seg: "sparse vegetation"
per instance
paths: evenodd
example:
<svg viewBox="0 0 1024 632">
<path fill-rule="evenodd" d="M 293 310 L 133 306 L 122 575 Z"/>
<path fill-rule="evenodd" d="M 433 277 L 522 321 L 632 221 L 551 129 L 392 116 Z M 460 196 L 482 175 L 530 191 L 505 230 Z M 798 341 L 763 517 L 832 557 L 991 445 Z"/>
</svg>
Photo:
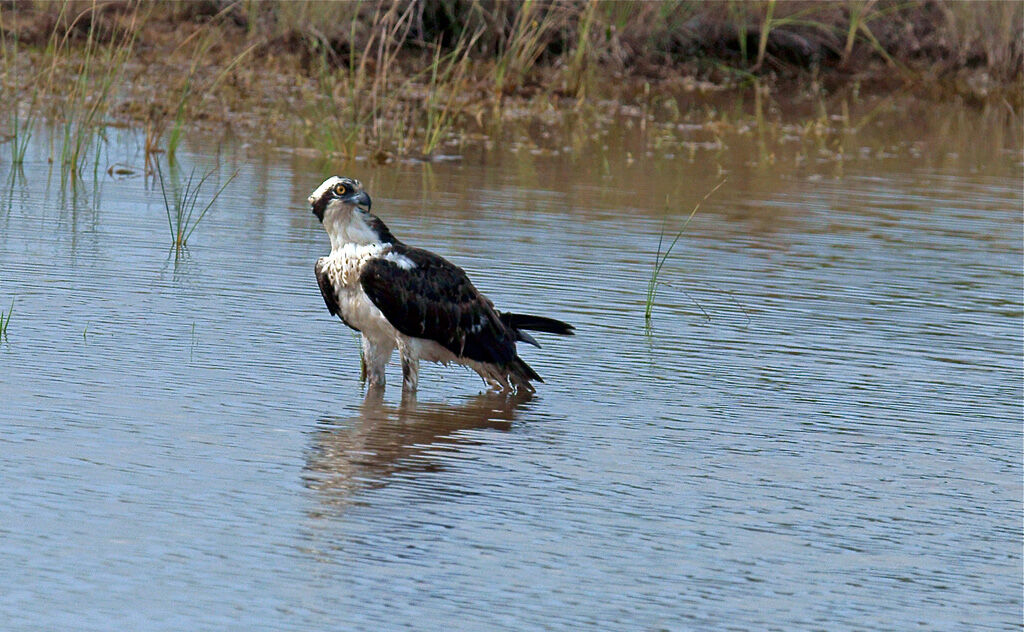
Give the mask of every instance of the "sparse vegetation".
<svg viewBox="0 0 1024 632">
<path fill-rule="evenodd" d="M 95 144 L 102 136 L 105 118 L 110 107 L 110 98 L 122 79 L 124 66 L 132 55 L 136 31 L 135 22 L 142 14 L 133 14 L 126 28 L 103 37 L 99 32 L 101 24 L 95 17 L 95 7 L 80 8 L 75 2 L 54 3 L 60 8 L 56 18 L 57 23 L 67 22 L 67 30 L 53 29 L 45 49 L 48 66 L 40 72 L 44 95 L 59 96 L 48 101 L 50 118 L 61 128 L 61 144 L 59 148 L 51 147 L 51 161 L 58 157 L 64 173 L 73 180 L 80 175 L 89 156 L 94 154 Z M 85 39 L 80 44 L 76 39 Z"/>
<path fill-rule="evenodd" d="M 238 171 L 234 172 L 220 187 L 198 214 L 195 213 L 202 187 L 212 175 L 218 171 L 215 167 L 196 181 L 196 172 L 193 168 L 184 184 L 176 180 L 172 183 L 169 194 L 160 163 L 156 162 L 157 173 L 166 212 L 173 247 L 178 251 L 187 246 L 188 239 L 224 190 L 237 175 Z"/>
<path fill-rule="evenodd" d="M 713 3 L 582 0 L 509 0 L 334 2 L 268 0 L 264 2 L 103 3 L 80 0 L 30 1 L 0 4 L 3 90 L 0 103 L 11 115 L 12 156 L 21 155 L 34 121 L 53 123 L 62 130 L 50 152 L 74 176 L 96 155 L 104 126 L 115 120 L 146 127 L 146 161 L 162 150 L 172 159 L 187 127 L 208 122 L 299 141 L 326 154 L 360 155 L 386 161 L 397 155 L 429 155 L 439 151 L 456 129 L 485 129 L 492 121 L 594 104 L 598 98 L 645 109 L 676 89 L 705 89 L 753 82 L 768 90 L 792 80 L 833 87 L 851 79 L 860 87 L 929 84 L 934 94 L 1005 100 L 1013 109 L 1021 106 L 1024 4 L 1011 2 L 929 2 L 922 0 L 847 0 L 843 2 L 726 1 Z"/>
<path fill-rule="evenodd" d="M 6 315 L 0 310 L 0 337 L 7 341 L 7 334 L 12 314 L 13 314 L 14 301 L 12 298 L 11 306 Z"/>
<path fill-rule="evenodd" d="M 659 285 L 659 276 L 661 271 L 686 228 L 701 206 L 711 195 L 725 184 L 726 180 L 722 180 L 719 184 L 712 188 L 692 209 L 670 243 L 665 247 L 666 234 L 664 223 L 660 232 L 657 249 L 647 288 L 644 317 L 648 325 L 651 323 L 654 303 Z M 668 205 L 668 199 L 665 204 Z"/>
<path fill-rule="evenodd" d="M 427 84 L 427 91 L 424 103 L 424 128 L 421 152 L 425 157 L 434 153 L 448 131 L 453 127 L 458 111 L 457 104 L 459 96 L 469 90 L 470 52 L 483 31 L 479 31 L 473 35 L 460 39 L 451 52 L 442 56 L 440 44 L 436 46 L 434 57 L 429 70 L 430 78 Z"/>
<path fill-rule="evenodd" d="M 19 165 L 23 164 L 29 141 L 33 132 L 34 122 L 34 114 L 30 111 L 24 117 L 19 115 L 18 104 L 16 104 L 11 108 L 10 115 L 10 128 L 11 132 L 9 140 L 11 148 L 11 164 L 15 165 Z"/>
</svg>

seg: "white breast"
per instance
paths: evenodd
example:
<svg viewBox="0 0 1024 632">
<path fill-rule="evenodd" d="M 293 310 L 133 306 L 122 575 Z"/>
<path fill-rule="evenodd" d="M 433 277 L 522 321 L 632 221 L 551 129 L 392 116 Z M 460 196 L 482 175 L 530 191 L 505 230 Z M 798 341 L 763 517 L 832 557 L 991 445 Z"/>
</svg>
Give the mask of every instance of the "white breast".
<svg viewBox="0 0 1024 632">
<path fill-rule="evenodd" d="M 348 243 L 343 246 L 334 250 L 325 259 L 326 270 L 333 285 L 337 288 L 358 286 L 360 272 L 367 261 L 379 255 L 385 248 L 379 244 L 361 245 Z"/>
<path fill-rule="evenodd" d="M 333 251 L 328 257 L 323 258 L 322 268 L 326 273 L 335 292 L 340 312 L 346 323 L 368 335 L 394 337 L 396 333 L 394 329 L 365 293 L 359 282 L 359 276 L 364 265 L 371 259 L 380 255 L 385 248 L 379 244 L 359 245 L 349 243 Z"/>
</svg>

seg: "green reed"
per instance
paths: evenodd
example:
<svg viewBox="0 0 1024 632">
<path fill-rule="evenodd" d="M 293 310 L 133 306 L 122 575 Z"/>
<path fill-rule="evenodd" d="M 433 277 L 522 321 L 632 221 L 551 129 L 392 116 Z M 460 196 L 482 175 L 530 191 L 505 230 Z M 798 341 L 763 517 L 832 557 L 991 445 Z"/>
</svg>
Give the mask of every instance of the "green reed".
<svg viewBox="0 0 1024 632">
<path fill-rule="evenodd" d="M 44 51 L 45 66 L 29 83 L 43 95 L 50 97 L 45 102 L 49 106 L 46 112 L 59 132 L 50 139 L 50 160 L 58 162 L 66 176 L 61 182 L 73 182 L 83 171 L 86 161 L 92 156 L 99 161 L 98 139 L 102 138 L 105 117 L 109 110 L 115 89 L 124 73 L 124 67 L 133 53 L 135 40 L 135 22 L 140 13 L 133 13 L 128 25 L 104 40 L 97 31 L 99 20 L 97 16 L 102 7 L 95 3 L 74 14 L 81 5 L 66 1 L 53 5 L 59 8 Z M 83 22 L 88 24 L 82 43 L 71 43 Z M 53 145 L 59 139 L 59 149 Z"/>
<path fill-rule="evenodd" d="M 598 4 L 597 0 L 589 0 L 579 18 L 578 23 L 575 49 L 571 53 L 567 65 L 568 91 L 581 100 L 585 96 L 585 92 L 590 82 L 592 63 L 596 55 L 594 43 L 591 33 L 594 29 L 597 20 Z"/>
<path fill-rule="evenodd" d="M 30 139 L 33 131 L 35 120 L 31 109 L 25 118 L 19 117 L 18 106 L 11 107 L 10 118 L 11 136 L 10 140 L 11 146 L 11 165 L 22 165 L 24 161 Z"/>
<path fill-rule="evenodd" d="M 35 124 L 37 100 L 39 95 L 38 87 L 34 87 L 32 92 L 32 96 L 27 107 L 23 108 L 21 96 L 17 91 L 13 91 L 12 103 L 0 102 L 9 112 L 9 121 L 10 133 L 8 140 L 11 145 L 11 165 L 22 165 L 24 161 Z M 0 18 L 0 53 L 2 53 L 2 74 L 8 77 L 16 76 L 16 68 L 13 55 L 9 54 L 9 49 L 17 49 L 17 37 L 15 36 L 12 43 L 8 43 L 6 31 L 3 27 L 3 20 Z M 23 109 L 26 113 L 22 116 Z"/>
<path fill-rule="evenodd" d="M 210 49 L 219 41 L 221 34 L 216 27 L 220 26 L 235 5 L 228 4 L 211 18 L 196 35 L 202 34 L 194 51 L 191 56 L 192 60 L 177 102 L 173 122 L 167 143 L 167 154 L 169 159 L 173 160 L 182 139 L 187 107 L 197 95 L 208 95 L 214 92 L 218 84 L 246 58 L 260 46 L 259 42 L 251 44 L 236 55 L 209 81 L 197 86 L 197 75 L 203 62 L 208 56 Z M 191 38 L 187 38 L 178 48 L 185 46 Z"/>
<path fill-rule="evenodd" d="M 414 16 L 415 2 L 403 8 L 397 3 L 376 3 L 363 47 L 351 46 L 346 59 L 339 60 L 328 42 L 316 36 L 309 47 L 318 54 L 317 82 L 319 95 L 311 104 L 308 119 L 317 123 L 306 132 L 310 143 L 327 153 L 339 153 L 352 158 L 362 149 L 377 153 L 406 139 L 410 107 L 403 98 L 410 82 L 396 72 L 398 57 L 409 35 Z M 359 21 L 351 19 L 349 37 L 352 42 L 359 41 Z M 357 12 L 362 3 L 355 5 Z"/>
<path fill-rule="evenodd" d="M 11 306 L 6 315 L 0 310 L 0 334 L 6 341 L 9 326 L 12 314 L 13 314 L 14 301 L 12 298 Z"/>
<path fill-rule="evenodd" d="M 157 160 L 156 166 L 167 217 L 173 247 L 178 250 L 187 246 L 188 239 L 224 190 L 238 174 L 238 169 L 233 173 L 209 200 L 198 214 L 196 213 L 202 188 L 207 181 L 218 169 L 212 169 L 196 181 L 196 171 L 194 167 L 185 183 L 174 182 L 169 195 L 160 164 Z"/>
<path fill-rule="evenodd" d="M 649 325 L 652 319 L 653 307 L 659 283 L 658 278 L 661 271 L 688 225 L 704 202 L 715 192 L 726 183 L 724 179 L 705 194 L 703 198 L 695 205 L 670 243 L 664 248 L 666 235 L 664 224 L 660 233 L 658 245 L 651 274 L 648 283 L 645 307 L 645 320 Z"/>
</svg>

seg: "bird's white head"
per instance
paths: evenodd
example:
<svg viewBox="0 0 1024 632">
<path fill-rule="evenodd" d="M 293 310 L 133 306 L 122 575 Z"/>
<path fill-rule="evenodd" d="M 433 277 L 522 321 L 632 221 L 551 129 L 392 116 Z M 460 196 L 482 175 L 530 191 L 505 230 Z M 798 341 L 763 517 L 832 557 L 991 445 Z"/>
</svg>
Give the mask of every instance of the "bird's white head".
<svg viewBox="0 0 1024 632">
<path fill-rule="evenodd" d="M 373 217 L 369 212 L 372 204 L 371 197 L 364 191 L 361 181 L 352 178 L 333 176 L 323 182 L 308 198 L 313 213 L 321 223 L 331 238 L 333 247 L 346 243 L 371 243 L 379 241 L 379 235 L 369 227 L 373 222 Z"/>
<path fill-rule="evenodd" d="M 323 223 L 326 217 L 332 209 L 341 210 L 342 207 L 364 207 L 368 212 L 372 204 L 371 198 L 366 194 L 360 181 L 352 178 L 333 176 L 324 181 L 308 198 L 313 214 Z"/>
</svg>

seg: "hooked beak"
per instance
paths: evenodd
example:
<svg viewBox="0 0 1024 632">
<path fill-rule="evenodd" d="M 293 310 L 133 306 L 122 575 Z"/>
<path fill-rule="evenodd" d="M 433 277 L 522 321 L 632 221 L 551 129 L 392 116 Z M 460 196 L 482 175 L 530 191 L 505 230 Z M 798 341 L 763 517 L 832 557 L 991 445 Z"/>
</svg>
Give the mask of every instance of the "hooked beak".
<svg viewBox="0 0 1024 632">
<path fill-rule="evenodd" d="M 355 206 L 369 212 L 371 208 L 372 201 L 368 194 L 360 190 L 358 193 L 350 194 L 344 197 L 340 198 L 341 201 Z M 311 205 L 311 210 L 322 224 L 327 205 L 330 199 L 328 196 L 322 196 L 318 199 L 314 199 L 311 195 L 308 199 Z"/>
<path fill-rule="evenodd" d="M 372 201 L 369 195 L 364 191 L 360 191 L 356 194 L 343 198 L 343 200 L 363 209 L 369 212 L 371 209 Z"/>
</svg>

